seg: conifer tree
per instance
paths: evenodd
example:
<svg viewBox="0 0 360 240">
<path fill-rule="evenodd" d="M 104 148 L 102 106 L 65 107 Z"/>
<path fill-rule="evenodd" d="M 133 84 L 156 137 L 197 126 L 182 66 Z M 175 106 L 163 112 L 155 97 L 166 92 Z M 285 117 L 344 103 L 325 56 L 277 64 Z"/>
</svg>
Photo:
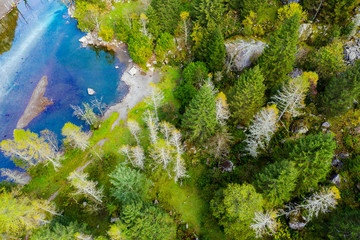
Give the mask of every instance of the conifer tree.
<svg viewBox="0 0 360 240">
<path fill-rule="evenodd" d="M 309 135 L 294 142 L 288 142 L 285 147 L 289 153 L 286 160 L 290 161 L 294 161 L 299 172 L 296 190 L 296 194 L 303 194 L 309 191 L 309 189 L 317 186 L 320 181 L 324 180 L 331 169 L 331 161 L 336 147 L 336 143 L 333 139 L 333 134 L 328 134 L 319 133 L 315 135 Z"/>
<path fill-rule="evenodd" d="M 187 130 L 189 139 L 193 141 L 198 141 L 203 144 L 208 138 L 214 134 L 217 123 L 216 116 L 216 108 L 215 97 L 212 83 L 208 82 L 203 86 L 197 94 L 191 101 L 184 115 L 184 118 L 182 124 L 183 128 Z"/>
<path fill-rule="evenodd" d="M 295 166 L 295 163 L 286 161 L 276 162 L 267 166 L 263 168 L 261 172 L 258 174 L 256 183 L 259 188 L 263 193 L 263 195 L 267 200 L 271 206 L 275 207 L 281 205 L 282 203 L 290 200 L 292 192 L 295 190 L 297 177 L 298 177 L 298 171 Z"/>
<path fill-rule="evenodd" d="M 226 51 L 223 36 L 219 27 L 215 28 L 210 28 L 206 33 L 200 44 L 199 48 L 196 50 L 195 54 L 197 59 L 206 63 L 210 71 L 213 72 L 221 71 L 225 62 Z"/>
<path fill-rule="evenodd" d="M 229 99 L 230 108 L 232 115 L 233 122 L 240 124 L 247 124 L 249 121 L 264 103 L 265 101 L 264 97 L 266 88 L 264 84 L 264 78 L 258 66 L 246 71 L 240 75 L 231 91 Z"/>
<path fill-rule="evenodd" d="M 259 60 L 260 67 L 265 77 L 267 87 L 271 88 L 276 87 L 283 82 L 286 78 L 288 73 L 292 72 L 295 59 L 295 55 L 297 51 L 296 45 L 298 41 L 299 36 L 300 18 L 299 14 L 295 14 L 295 15 L 286 20 L 281 24 L 279 29 L 271 36 L 269 44 L 265 49 L 263 54 Z"/>
</svg>

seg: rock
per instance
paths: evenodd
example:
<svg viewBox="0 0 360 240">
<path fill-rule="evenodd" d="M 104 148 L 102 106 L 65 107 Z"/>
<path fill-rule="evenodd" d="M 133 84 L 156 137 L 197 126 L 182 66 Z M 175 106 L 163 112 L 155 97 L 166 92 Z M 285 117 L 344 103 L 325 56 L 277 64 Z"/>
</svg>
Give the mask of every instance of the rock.
<svg viewBox="0 0 360 240">
<path fill-rule="evenodd" d="M 343 53 L 344 55 L 344 59 L 347 65 L 352 64 L 355 62 L 355 61 L 360 59 L 360 39 L 356 37 L 351 41 L 350 41 L 345 44 L 343 49 L 344 49 Z"/>
<path fill-rule="evenodd" d="M 84 208 L 85 207 L 87 206 L 87 202 L 84 201 L 83 204 Z"/>
<path fill-rule="evenodd" d="M 157 199 L 155 199 L 154 202 L 154 204 L 158 204 L 159 203 Z"/>
<path fill-rule="evenodd" d="M 293 3 L 298 3 L 301 1 L 297 0 L 281 0 L 281 2 L 285 5 Z"/>
<path fill-rule="evenodd" d="M 235 40 L 229 40 L 225 42 L 226 52 L 227 52 L 227 56 L 229 59 L 232 58 L 232 65 L 231 67 L 233 71 L 235 71 L 239 72 L 248 67 L 261 55 L 265 48 L 267 44 L 261 41 L 255 41 L 254 39 L 247 41 L 242 39 L 239 39 Z"/>
<path fill-rule="evenodd" d="M 337 158 L 334 158 L 332 161 L 331 165 L 333 166 L 331 167 L 336 167 L 337 169 L 341 169 L 343 167 L 343 163 Z"/>
<path fill-rule="evenodd" d="M 312 30 L 312 25 L 309 23 L 305 24 L 301 24 L 299 30 L 299 37 L 300 41 L 305 41 L 309 38 L 313 31 Z"/>
<path fill-rule="evenodd" d="M 294 68 L 294 70 L 289 74 L 291 78 L 296 78 L 302 76 L 303 72 L 303 70 L 298 68 Z"/>
<path fill-rule="evenodd" d="M 115 66 L 116 69 L 119 69 L 119 66 Z"/>
<path fill-rule="evenodd" d="M 321 126 L 325 128 L 329 128 L 331 126 L 330 123 L 326 122 L 324 122 Z"/>
<path fill-rule="evenodd" d="M 117 221 L 121 219 L 117 217 L 113 217 L 115 218 L 111 218 L 110 221 L 112 223 L 116 222 Z"/>
<path fill-rule="evenodd" d="M 339 187 L 340 187 L 341 179 L 339 174 L 336 174 L 331 177 L 330 181 Z"/>
<path fill-rule="evenodd" d="M 91 88 L 87 88 L 87 91 L 90 96 L 94 95 L 96 92 Z"/>
<path fill-rule="evenodd" d="M 75 10 L 75 5 L 71 5 L 68 9 L 68 15 L 72 18 L 74 18 L 74 14 L 76 9 Z"/>
<path fill-rule="evenodd" d="M 349 158 L 349 153 L 341 153 L 337 156 L 341 159 L 345 159 Z"/>
<path fill-rule="evenodd" d="M 223 172 L 228 171 L 226 172 L 231 172 L 235 167 L 235 166 L 229 159 L 225 159 L 227 160 L 224 160 L 220 166 L 220 170 L 221 168 Z"/>
<path fill-rule="evenodd" d="M 308 222 L 306 218 L 303 216 L 302 216 L 300 212 L 296 212 L 291 214 L 290 213 L 290 217 L 289 226 L 290 228 L 296 230 L 300 230 L 304 228 Z"/>
</svg>

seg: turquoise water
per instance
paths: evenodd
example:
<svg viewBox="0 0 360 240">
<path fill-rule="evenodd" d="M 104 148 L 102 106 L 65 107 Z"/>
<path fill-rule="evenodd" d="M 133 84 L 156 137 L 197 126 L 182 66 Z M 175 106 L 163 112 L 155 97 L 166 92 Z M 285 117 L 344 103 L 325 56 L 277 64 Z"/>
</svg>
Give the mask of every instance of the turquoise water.
<svg viewBox="0 0 360 240">
<path fill-rule="evenodd" d="M 119 80 L 125 68 L 111 52 L 87 48 L 82 48 L 79 39 L 85 35 L 76 28 L 77 21 L 68 17 L 67 10 L 59 1 L 41 0 L 27 0 L 28 6 L 22 2 L 18 7 L 25 19 L 18 17 L 14 40 L 11 49 L 0 56 L 0 141 L 7 138 L 11 138 L 13 130 L 16 126 L 17 122 L 24 111 L 35 87 L 42 76 L 47 75 L 49 84 L 44 95 L 55 103 L 50 106 L 30 123 L 27 128 L 34 132 L 39 132 L 46 128 L 54 132 L 60 137 L 61 129 L 64 124 L 69 121 L 79 125 L 84 123 L 72 116 L 70 104 L 79 105 L 83 102 L 88 102 L 93 99 L 103 97 L 103 101 L 109 105 L 119 102 L 128 91 L 127 86 Z M 0 168 L 14 168 L 12 161 L 1 154 L 0 159 Z M 86 88 L 93 88 L 96 92 L 95 96 L 89 96 Z M 84 126 L 85 130 L 89 128 Z"/>
</svg>

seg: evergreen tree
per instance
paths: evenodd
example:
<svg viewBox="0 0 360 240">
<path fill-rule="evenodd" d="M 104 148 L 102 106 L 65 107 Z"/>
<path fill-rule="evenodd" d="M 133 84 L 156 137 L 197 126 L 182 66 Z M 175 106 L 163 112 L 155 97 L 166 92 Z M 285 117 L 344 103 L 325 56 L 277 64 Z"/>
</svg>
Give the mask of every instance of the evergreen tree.
<svg viewBox="0 0 360 240">
<path fill-rule="evenodd" d="M 279 206 L 285 202 L 289 201 L 291 197 L 291 193 L 295 190 L 298 171 L 295 166 L 295 163 L 286 161 L 276 162 L 267 166 L 263 168 L 261 172 L 258 174 L 256 183 L 258 187 L 264 194 L 263 196 L 265 196 L 271 207 Z"/>
<path fill-rule="evenodd" d="M 295 55 L 297 51 L 296 45 L 299 37 L 300 18 L 299 14 L 295 14 L 295 15 L 286 20 L 281 24 L 279 29 L 271 36 L 269 44 L 265 49 L 263 55 L 259 59 L 259 63 L 265 77 L 267 87 L 271 88 L 276 87 L 280 84 L 287 78 L 287 74 L 293 70 L 293 66 L 295 61 Z"/>
<path fill-rule="evenodd" d="M 198 142 L 203 143 L 215 133 L 215 128 L 217 124 L 216 115 L 216 108 L 215 97 L 212 83 L 209 82 L 201 88 L 197 94 L 191 101 L 183 117 L 183 121 L 182 123 L 183 129 L 187 130 L 189 139 L 193 141 L 200 141 Z"/>
<path fill-rule="evenodd" d="M 250 11 L 257 13 L 259 10 L 259 9 L 264 7 L 267 3 L 267 1 L 265 0 L 234 0 L 229 2 L 231 7 L 235 10 L 239 12 L 242 19 L 246 17 L 246 16 L 250 14 Z"/>
<path fill-rule="evenodd" d="M 225 1 L 221 0 L 196 0 L 198 1 L 194 1 L 193 5 L 194 13 L 193 11 L 194 18 L 196 18 L 198 23 L 205 27 L 214 27 L 223 24 L 223 20 L 224 14 L 226 10 L 226 6 Z"/>
<path fill-rule="evenodd" d="M 166 213 L 153 205 L 141 202 L 135 202 L 128 205 L 123 208 L 120 218 L 121 220 L 112 225 L 109 232 L 108 232 L 112 239 L 138 239 L 142 240 L 155 239 L 163 240 L 164 239 L 175 239 L 176 235 L 176 226 L 172 218 Z"/>
<path fill-rule="evenodd" d="M 359 100 L 360 84 L 360 62 L 356 62 L 354 66 L 349 67 L 346 71 L 339 76 L 333 77 L 328 81 L 323 94 L 321 96 L 321 110 L 329 116 L 335 116 L 344 113 L 350 109 L 353 105 L 355 100 Z"/>
<path fill-rule="evenodd" d="M 149 23 L 148 25 L 150 33 L 157 39 L 161 33 L 167 32 L 173 34 L 175 29 L 177 28 L 178 22 L 180 18 L 180 0 L 152 0 L 148 9 L 148 13 Z"/>
<path fill-rule="evenodd" d="M 128 42 L 128 48 L 130 56 L 133 60 L 134 62 L 139 64 L 140 66 L 145 67 L 147 62 L 150 58 L 152 55 L 153 48 L 153 44 L 152 40 L 148 37 L 144 35 L 139 32 L 135 33 L 132 33 L 130 38 Z"/>
<path fill-rule="evenodd" d="M 239 124 L 248 124 L 250 120 L 260 108 L 260 107 L 264 105 L 265 100 L 264 97 L 266 88 L 264 84 L 264 78 L 258 66 L 254 68 L 246 71 L 240 75 L 231 91 L 229 100 L 230 108 L 231 112 L 234 123 Z"/>
<path fill-rule="evenodd" d="M 131 203 L 133 201 L 144 200 L 151 184 L 151 181 L 148 180 L 145 175 L 136 170 L 130 168 L 123 165 L 119 165 L 114 172 L 109 175 L 110 179 L 110 183 L 114 186 L 111 190 L 111 195 L 115 197 L 119 201 L 122 203 L 127 204 Z"/>
<path fill-rule="evenodd" d="M 303 194 L 308 192 L 310 188 L 316 188 L 319 182 L 325 179 L 327 175 L 331 169 L 331 161 L 336 147 L 336 143 L 333 139 L 333 134 L 328 134 L 319 133 L 315 135 L 309 135 L 296 141 L 292 143 L 288 142 L 285 147 L 289 153 L 287 160 L 295 163 L 299 173 L 296 190 L 296 194 Z"/>
<path fill-rule="evenodd" d="M 182 76 L 184 77 L 175 91 L 175 95 L 180 101 L 181 99 L 181 104 L 180 113 L 184 113 L 186 108 L 189 104 L 193 97 L 196 95 L 197 91 L 197 87 L 199 87 L 204 83 L 207 78 L 208 69 L 207 68 L 204 62 L 191 62 L 184 70 Z"/>
<path fill-rule="evenodd" d="M 214 200 L 211 202 L 213 213 L 215 217 L 220 219 L 220 223 L 224 228 L 226 235 L 233 239 L 254 239 L 254 233 L 250 229 L 250 224 L 251 224 L 256 212 L 262 212 L 263 203 L 263 199 L 261 194 L 257 193 L 255 189 L 252 185 L 246 183 L 242 185 L 236 184 L 229 184 L 227 188 L 224 191 L 224 197 L 222 201 L 218 203 Z"/>
<path fill-rule="evenodd" d="M 213 72 L 221 71 L 225 62 L 226 51 L 223 36 L 219 27 L 215 28 L 212 28 L 205 32 L 205 36 L 202 39 L 199 48 L 197 48 L 195 53 L 197 60 L 202 61 L 206 63 L 209 70 Z"/>
<path fill-rule="evenodd" d="M 65 225 L 58 223 L 48 225 L 43 227 L 36 231 L 35 232 L 31 237 L 32 240 L 43 240 L 48 239 L 48 240 L 52 239 L 61 240 L 72 240 L 77 239 L 76 235 L 80 233 L 86 233 L 86 225 L 84 224 L 82 225 L 76 222 L 69 222 L 71 223 Z"/>
</svg>

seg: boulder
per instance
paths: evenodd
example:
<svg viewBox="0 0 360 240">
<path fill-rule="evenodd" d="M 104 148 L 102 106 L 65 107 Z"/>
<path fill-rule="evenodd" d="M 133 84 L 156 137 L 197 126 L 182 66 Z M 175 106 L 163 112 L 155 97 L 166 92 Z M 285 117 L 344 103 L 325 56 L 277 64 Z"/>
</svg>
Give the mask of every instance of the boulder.
<svg viewBox="0 0 360 240">
<path fill-rule="evenodd" d="M 305 41 L 309 38 L 313 31 L 312 30 L 312 25 L 309 23 L 305 23 L 307 24 L 301 24 L 299 30 L 299 37 L 300 41 Z"/>
<path fill-rule="evenodd" d="M 336 167 L 337 169 L 341 169 L 343 167 L 343 163 L 337 158 L 335 157 L 332 161 L 331 165 L 333 166 L 331 167 Z"/>
<path fill-rule="evenodd" d="M 90 96 L 95 94 L 96 92 L 91 88 L 87 88 L 87 91 Z"/>
<path fill-rule="evenodd" d="M 267 45 L 267 44 L 261 41 L 256 41 L 253 39 L 249 40 L 238 39 L 234 40 L 229 40 L 225 42 L 225 45 L 228 59 L 232 59 L 232 63 L 231 70 L 239 72 L 248 67 L 261 55 Z"/>
<path fill-rule="evenodd" d="M 349 153 L 341 153 L 337 156 L 341 159 L 345 159 L 349 158 Z"/>
<path fill-rule="evenodd" d="M 289 227 L 292 229 L 296 230 L 300 230 L 304 228 L 308 222 L 306 218 L 303 216 L 302 216 L 300 212 L 293 212 L 295 213 L 291 213 L 290 216 Z"/>
<path fill-rule="evenodd" d="M 285 5 L 293 3 L 298 3 L 301 1 L 299 0 L 281 0 L 281 2 Z"/>
<path fill-rule="evenodd" d="M 75 10 L 75 5 L 70 5 L 68 8 L 68 15 L 72 18 L 74 18 L 74 14 L 76 9 Z"/>
<path fill-rule="evenodd" d="M 325 128 L 329 128 L 331 126 L 330 123 L 326 122 L 324 122 L 321 126 Z"/>
<path fill-rule="evenodd" d="M 331 177 L 330 181 L 339 187 L 340 187 L 341 179 L 339 174 L 335 174 Z"/>
<path fill-rule="evenodd" d="M 344 46 L 344 50 L 343 55 L 344 53 L 344 59 L 347 65 L 352 64 L 356 61 L 360 59 L 360 39 L 356 37 L 351 41 L 347 42 Z"/>
</svg>

